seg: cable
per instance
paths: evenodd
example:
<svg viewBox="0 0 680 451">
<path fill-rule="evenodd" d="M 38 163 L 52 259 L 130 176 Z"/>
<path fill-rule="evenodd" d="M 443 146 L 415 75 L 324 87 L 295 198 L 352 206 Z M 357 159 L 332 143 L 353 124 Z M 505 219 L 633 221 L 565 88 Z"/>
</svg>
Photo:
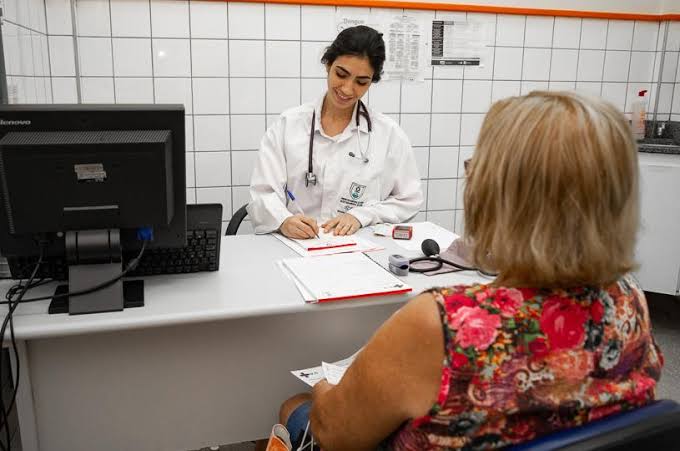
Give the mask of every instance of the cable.
<svg viewBox="0 0 680 451">
<path fill-rule="evenodd" d="M 107 287 L 115 283 L 127 275 L 131 271 L 135 269 L 143 255 L 148 241 L 143 241 L 142 247 L 138 255 L 128 263 L 127 267 L 119 275 L 114 278 L 102 283 L 89 288 L 77 291 L 59 294 L 60 295 L 51 295 L 34 298 L 24 299 L 21 300 L 22 303 L 33 302 L 59 298 L 80 296 L 94 292 Z M 9 301 L 0 301 L 0 305 L 9 303 Z"/>
<path fill-rule="evenodd" d="M 7 300 L 0 303 L 8 305 L 8 312 L 0 329 L 0 337 L 4 341 L 5 331 L 9 323 L 12 346 L 16 363 L 16 379 L 9 407 L 5 409 L 5 403 L 0 389 L 0 432 L 4 426 L 7 443 L 7 448 L 0 442 L 0 451 L 9 451 L 11 447 L 11 438 L 9 428 L 8 418 L 15 404 L 18 391 L 18 386 L 20 371 L 20 363 L 13 325 L 13 314 L 20 303 L 65 297 L 86 295 L 111 285 L 121 279 L 128 273 L 136 268 L 145 251 L 148 241 L 144 240 L 139 253 L 136 258 L 130 261 L 121 274 L 110 280 L 86 289 L 63 294 L 23 300 L 23 296 L 29 290 L 47 282 L 43 278 L 34 283 L 35 277 L 43 261 L 45 252 L 43 241 L 40 247 L 40 256 L 28 281 L 23 286 L 21 281 L 9 289 L 5 296 Z M 2 359 L 0 359 L 0 382 L 2 379 Z M 12 299 L 18 290 L 21 290 L 16 299 Z"/>
<path fill-rule="evenodd" d="M 14 382 L 14 388 L 9 406 L 5 409 L 5 402 L 0 389 L 0 405 L 2 412 L 0 431 L 4 426 L 7 448 L 0 444 L 3 451 L 11 449 L 11 435 L 10 435 L 8 418 L 15 404 L 18 391 L 18 387 L 20 375 L 20 364 L 13 325 L 13 314 L 25 294 L 29 288 L 39 285 L 43 281 L 33 284 L 33 281 L 44 259 L 45 249 L 44 243 L 40 244 L 40 253 L 38 261 L 35 265 L 34 269 L 26 284 L 22 286 L 20 281 L 18 286 L 23 288 L 18 295 L 16 301 L 12 299 L 19 288 L 9 291 L 6 296 L 7 298 L 8 310 L 0 330 L 0 339 L 4 340 L 7 326 L 9 323 L 12 346 L 14 353 L 16 364 L 16 379 Z M 2 360 L 0 357 L 0 382 L 2 379 Z"/>
<path fill-rule="evenodd" d="M 5 296 L 6 299 L 9 300 L 14 297 L 17 292 L 25 286 L 19 282 L 8 289 L 8 290 Z M 44 284 L 52 282 L 53 279 L 49 278 L 43 278 L 33 283 L 28 286 L 28 290 L 29 290 L 38 286 L 44 285 Z"/>
<path fill-rule="evenodd" d="M 431 239 L 425 239 L 421 245 L 421 249 L 426 256 L 412 259 L 409 262 L 410 264 L 425 261 L 434 262 L 435 264 L 429 267 L 419 268 L 411 266 L 409 272 L 422 273 L 439 270 L 443 267 L 444 263 L 460 270 L 469 271 L 476 271 L 483 276 L 494 277 L 498 274 L 489 273 L 479 268 L 459 264 L 440 257 L 440 248 L 437 242 Z"/>
<path fill-rule="evenodd" d="M 442 268 L 443 264 L 449 265 L 461 270 L 466 270 L 477 271 L 478 268 L 464 266 L 435 256 L 429 256 L 425 257 L 421 257 L 410 260 L 410 264 L 425 261 L 435 262 L 436 264 L 431 267 L 421 268 L 417 268 L 411 267 L 410 270 L 412 272 L 420 273 L 438 270 Z"/>
</svg>

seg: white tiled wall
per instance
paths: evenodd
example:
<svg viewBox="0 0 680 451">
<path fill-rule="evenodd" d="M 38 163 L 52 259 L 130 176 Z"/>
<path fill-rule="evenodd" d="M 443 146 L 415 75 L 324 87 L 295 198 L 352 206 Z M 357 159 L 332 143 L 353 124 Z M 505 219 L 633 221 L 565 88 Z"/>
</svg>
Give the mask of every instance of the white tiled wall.
<svg viewBox="0 0 680 451">
<path fill-rule="evenodd" d="M 5 68 L 7 76 L 8 92 L 8 100 L 12 103 L 51 103 L 53 98 L 52 91 L 48 42 L 45 15 L 45 6 L 43 0 L 4 0 L 2 4 L 4 17 L 2 28 L 2 34 L 5 56 Z M 64 70 L 58 62 L 54 67 L 57 71 Z"/>
<path fill-rule="evenodd" d="M 664 65 L 662 75 L 661 92 L 658 112 L 667 114 L 660 114 L 661 119 L 667 120 L 669 111 L 672 120 L 676 121 L 680 121 L 680 21 L 670 22 L 665 54 L 664 55 Z"/>
<path fill-rule="evenodd" d="M 78 17 L 74 26 L 71 20 L 71 0 L 4 0 L 8 8 L 3 34 L 8 72 L 12 79 L 47 80 L 44 97 L 32 80 L 21 92 L 18 101 L 184 103 L 187 115 L 187 183 L 189 201 L 219 201 L 225 205 L 225 220 L 249 198 L 247 188 L 260 137 L 280 111 L 321 96 L 325 86 L 325 72 L 319 61 L 322 51 L 335 36 L 335 7 L 189 0 L 74 0 Z M 460 231 L 462 224 L 462 161 L 471 155 L 485 113 L 493 101 L 537 89 L 573 89 L 606 98 L 625 111 L 629 111 L 634 94 L 641 89 L 653 90 L 660 61 L 661 37 L 659 22 L 652 22 L 419 11 L 405 11 L 429 18 L 464 18 L 491 23 L 491 44 L 484 68 L 431 67 L 423 83 L 384 81 L 372 86 L 366 99 L 371 106 L 398 120 L 412 141 L 427 198 L 420 217 Z M 677 75 L 680 29 L 676 21 L 673 25 L 668 54 L 673 62 L 665 64 L 661 106 L 680 117 L 680 95 L 671 96 L 680 79 Z M 23 2 L 32 3 L 40 13 L 29 13 Z M 77 36 L 77 66 L 74 57 L 74 28 Z M 34 57 L 25 58 L 29 47 Z M 346 9 L 365 12 L 369 9 Z"/>
</svg>

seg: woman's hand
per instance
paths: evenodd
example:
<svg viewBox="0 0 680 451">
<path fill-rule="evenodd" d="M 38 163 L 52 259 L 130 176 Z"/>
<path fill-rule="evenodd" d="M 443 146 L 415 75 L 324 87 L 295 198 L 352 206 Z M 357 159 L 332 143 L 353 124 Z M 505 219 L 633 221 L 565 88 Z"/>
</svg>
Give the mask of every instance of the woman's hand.
<svg viewBox="0 0 680 451">
<path fill-rule="evenodd" d="M 309 239 L 318 236 L 319 228 L 316 221 L 312 218 L 301 215 L 296 215 L 288 217 L 281 225 L 280 228 L 281 233 L 288 238 L 303 239 Z"/>
<path fill-rule="evenodd" d="M 330 220 L 325 222 L 322 227 L 326 233 L 333 229 L 333 235 L 338 236 L 351 235 L 361 228 L 361 224 L 357 218 L 348 213 L 344 213 L 337 216 Z"/>
</svg>

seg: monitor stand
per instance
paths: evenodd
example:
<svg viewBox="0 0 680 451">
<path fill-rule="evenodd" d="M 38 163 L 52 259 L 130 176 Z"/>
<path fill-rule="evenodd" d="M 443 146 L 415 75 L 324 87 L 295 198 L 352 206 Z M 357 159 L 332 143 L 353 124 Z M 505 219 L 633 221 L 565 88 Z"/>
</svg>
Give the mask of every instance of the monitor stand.
<svg viewBox="0 0 680 451">
<path fill-rule="evenodd" d="M 116 229 L 98 230 L 70 231 L 65 233 L 65 243 L 69 274 L 69 285 L 58 285 L 55 295 L 84 290 L 116 278 L 123 272 L 120 231 Z M 119 280 L 106 287 L 84 295 L 69 297 L 54 297 L 50 305 L 49 313 L 67 313 L 71 315 L 102 312 L 119 311 L 127 307 L 144 306 L 144 299 L 143 280 L 127 281 Z"/>
</svg>

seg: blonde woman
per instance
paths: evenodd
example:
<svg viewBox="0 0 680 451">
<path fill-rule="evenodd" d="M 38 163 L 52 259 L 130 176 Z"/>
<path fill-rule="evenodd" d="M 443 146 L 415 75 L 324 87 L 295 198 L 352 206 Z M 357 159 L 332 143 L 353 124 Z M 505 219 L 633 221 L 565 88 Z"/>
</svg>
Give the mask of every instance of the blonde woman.
<svg viewBox="0 0 680 451">
<path fill-rule="evenodd" d="M 485 120 L 467 176 L 465 195 L 466 233 L 477 265 L 500 274 L 492 284 L 436 288 L 415 298 L 381 326 L 336 387 L 323 381 L 315 386 L 311 395 L 298 395 L 282 405 L 281 420 L 299 441 L 309 416 L 314 437 L 324 450 L 358 450 L 371 449 L 416 450 L 496 448 L 521 442 L 645 404 L 653 399 L 663 360 L 653 340 L 644 293 L 629 273 L 634 267 L 633 252 L 638 224 L 638 172 L 636 148 L 627 122 L 621 113 L 604 101 L 572 93 L 534 92 L 527 96 L 505 99 L 493 105 Z"/>
</svg>

